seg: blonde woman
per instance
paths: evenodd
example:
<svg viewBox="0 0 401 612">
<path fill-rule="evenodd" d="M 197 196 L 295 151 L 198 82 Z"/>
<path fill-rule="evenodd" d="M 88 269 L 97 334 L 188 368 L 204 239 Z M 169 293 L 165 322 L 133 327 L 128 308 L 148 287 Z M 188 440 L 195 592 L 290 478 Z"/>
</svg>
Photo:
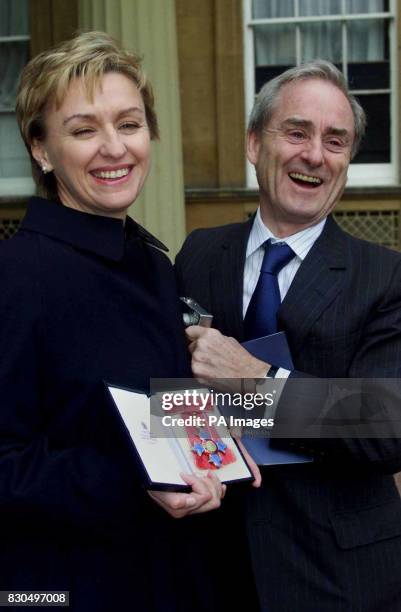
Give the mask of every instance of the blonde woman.
<svg viewBox="0 0 401 612">
<path fill-rule="evenodd" d="M 196 581 L 206 576 L 207 563 L 191 569 L 191 547 L 199 546 L 198 533 L 192 543 L 192 524 L 171 519 L 218 508 L 224 490 L 217 478 L 188 478 L 192 493 L 155 493 L 152 499 L 141 487 L 132 459 L 99 390 L 102 379 L 147 391 L 150 377 L 175 377 L 189 374 L 187 356 L 172 270 L 162 244 L 126 215 L 127 210 L 141 192 L 150 167 L 151 141 L 159 135 L 151 87 L 142 71 L 138 58 L 122 49 L 104 33 L 85 33 L 33 59 L 23 71 L 17 101 L 17 115 L 21 133 L 31 157 L 34 178 L 41 197 L 32 198 L 18 234 L 0 247 L 0 398 L 0 513 L 1 519 L 0 590 L 70 591 L 70 609 L 85 612 L 120 610 L 188 610 L 198 600 L 202 609 L 212 609 L 209 591 L 196 595 Z M 182 595 L 190 591 L 190 603 Z"/>
</svg>

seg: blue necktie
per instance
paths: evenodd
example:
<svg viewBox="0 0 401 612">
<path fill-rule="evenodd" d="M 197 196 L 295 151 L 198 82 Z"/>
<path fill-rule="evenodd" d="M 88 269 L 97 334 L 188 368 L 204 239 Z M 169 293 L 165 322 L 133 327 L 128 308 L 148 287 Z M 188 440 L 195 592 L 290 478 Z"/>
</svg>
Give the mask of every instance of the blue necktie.
<svg viewBox="0 0 401 612">
<path fill-rule="evenodd" d="M 248 340 L 271 334 L 278 331 L 277 320 L 277 314 L 281 301 L 277 275 L 280 271 L 295 255 L 291 248 L 285 243 L 272 243 L 268 240 L 265 244 L 265 251 L 259 278 L 244 319 L 244 329 L 245 339 Z"/>
</svg>

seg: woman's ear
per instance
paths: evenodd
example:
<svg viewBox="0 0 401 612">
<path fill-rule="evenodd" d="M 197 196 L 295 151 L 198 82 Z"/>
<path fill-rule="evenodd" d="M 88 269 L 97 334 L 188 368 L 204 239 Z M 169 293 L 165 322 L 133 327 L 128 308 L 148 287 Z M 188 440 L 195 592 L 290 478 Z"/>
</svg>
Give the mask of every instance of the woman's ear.
<svg viewBox="0 0 401 612">
<path fill-rule="evenodd" d="M 34 158 L 45 174 L 53 170 L 53 167 L 49 160 L 43 141 L 38 140 L 34 139 L 31 145 L 31 153 Z"/>
</svg>

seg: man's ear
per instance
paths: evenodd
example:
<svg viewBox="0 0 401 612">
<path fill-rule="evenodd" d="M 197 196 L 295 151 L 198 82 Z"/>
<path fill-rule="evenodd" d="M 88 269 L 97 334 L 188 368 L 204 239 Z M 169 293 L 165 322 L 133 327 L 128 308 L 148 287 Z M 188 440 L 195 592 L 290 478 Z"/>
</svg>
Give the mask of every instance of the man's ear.
<svg viewBox="0 0 401 612">
<path fill-rule="evenodd" d="M 53 166 L 50 162 L 46 149 L 43 142 L 37 139 L 34 139 L 31 145 L 31 151 L 32 155 L 38 164 L 42 169 L 45 173 L 53 170 Z"/>
<path fill-rule="evenodd" d="M 255 132 L 251 131 L 247 135 L 247 158 L 251 164 L 256 165 L 259 157 L 259 152 L 261 144 L 259 136 Z"/>
</svg>

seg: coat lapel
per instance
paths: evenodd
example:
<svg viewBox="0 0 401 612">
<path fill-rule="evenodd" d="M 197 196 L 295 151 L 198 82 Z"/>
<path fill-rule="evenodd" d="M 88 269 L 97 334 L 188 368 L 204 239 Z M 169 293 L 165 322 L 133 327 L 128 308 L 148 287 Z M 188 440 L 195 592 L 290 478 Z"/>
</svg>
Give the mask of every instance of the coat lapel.
<svg viewBox="0 0 401 612">
<path fill-rule="evenodd" d="M 234 231 L 227 235 L 221 245 L 219 254 L 210 273 L 210 281 L 212 301 L 212 312 L 215 318 L 215 325 L 226 335 L 234 336 L 241 342 L 243 337 L 242 297 L 243 293 L 243 281 L 246 246 L 253 221 L 253 217 L 247 222 L 234 227 Z"/>
<path fill-rule="evenodd" d="M 346 268 L 347 235 L 337 225 L 330 216 L 326 222 L 324 230 L 301 265 L 281 306 L 278 314 L 280 327 L 285 330 L 293 353 L 297 352 L 301 347 L 309 331 L 314 323 L 334 299 L 341 288 Z"/>
</svg>

